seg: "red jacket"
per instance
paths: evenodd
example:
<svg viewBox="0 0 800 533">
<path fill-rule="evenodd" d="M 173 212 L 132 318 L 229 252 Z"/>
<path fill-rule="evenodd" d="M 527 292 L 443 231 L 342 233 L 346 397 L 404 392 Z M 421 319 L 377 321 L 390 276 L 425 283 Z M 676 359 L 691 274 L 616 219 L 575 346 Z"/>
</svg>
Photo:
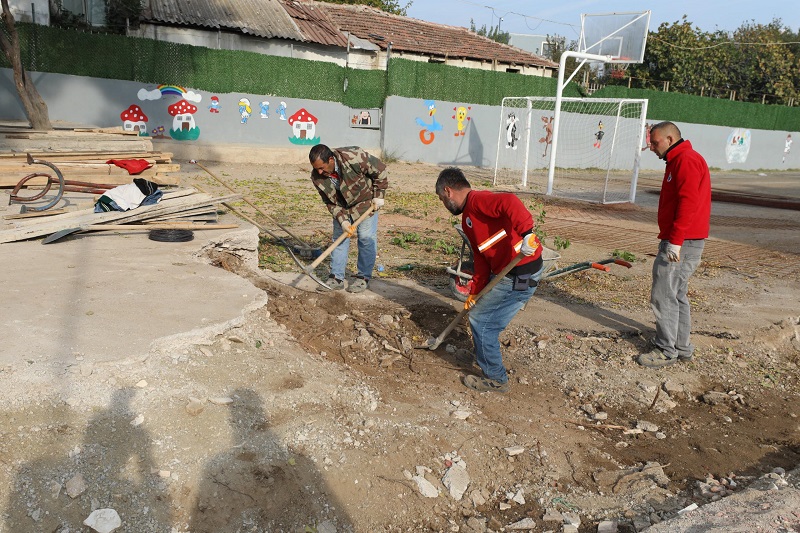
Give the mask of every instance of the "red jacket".
<svg viewBox="0 0 800 533">
<path fill-rule="evenodd" d="M 472 294 L 477 294 L 487 285 L 491 273 L 498 274 L 519 252 L 522 241 L 522 236 L 533 230 L 533 220 L 531 214 L 518 197 L 510 193 L 498 193 L 487 191 L 472 191 L 468 194 L 462 216 L 462 228 L 469 240 L 473 251 L 474 267 Z M 521 260 L 518 266 L 537 260 L 541 255 L 542 248 L 540 244 L 536 253 Z"/>
<path fill-rule="evenodd" d="M 665 155 L 666 167 L 660 195 L 658 211 L 659 239 L 666 240 L 675 245 L 682 245 L 684 240 L 705 239 L 709 234 L 711 206 L 711 186 L 709 169 L 703 157 L 693 149 L 689 141 L 683 140 L 669 149 Z"/>
</svg>

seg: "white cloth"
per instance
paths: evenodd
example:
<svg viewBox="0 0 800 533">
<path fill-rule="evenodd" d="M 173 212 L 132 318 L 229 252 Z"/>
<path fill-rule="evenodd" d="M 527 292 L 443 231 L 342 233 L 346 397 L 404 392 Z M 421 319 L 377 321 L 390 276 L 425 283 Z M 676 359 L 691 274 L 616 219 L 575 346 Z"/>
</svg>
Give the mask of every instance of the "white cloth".
<svg viewBox="0 0 800 533">
<path fill-rule="evenodd" d="M 146 197 L 135 183 L 130 183 L 128 184 L 119 186 L 105 192 L 104 195 L 112 200 L 124 211 L 137 208 Z"/>
</svg>

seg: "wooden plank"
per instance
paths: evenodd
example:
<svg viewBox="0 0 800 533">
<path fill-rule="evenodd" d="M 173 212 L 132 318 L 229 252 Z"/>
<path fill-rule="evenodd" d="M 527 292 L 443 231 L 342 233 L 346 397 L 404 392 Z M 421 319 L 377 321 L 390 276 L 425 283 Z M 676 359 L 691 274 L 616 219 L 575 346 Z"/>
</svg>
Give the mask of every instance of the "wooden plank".
<svg viewBox="0 0 800 533">
<path fill-rule="evenodd" d="M 117 211 L 101 213 L 94 213 L 93 208 L 63 215 L 59 215 L 42 220 L 33 221 L 20 227 L 0 231 L 0 243 L 5 243 L 45 236 L 67 228 L 88 226 L 93 224 L 114 223 L 125 224 L 135 222 L 140 222 L 157 217 L 200 207 L 216 205 L 225 202 L 234 201 L 242 196 L 237 194 L 224 197 L 213 198 L 207 194 L 196 193 L 189 196 L 166 199 L 157 204 L 149 206 L 143 206 L 129 211 L 121 212 Z"/>
<path fill-rule="evenodd" d="M 46 160 L 52 162 L 56 160 L 71 160 L 82 161 L 95 160 L 104 162 L 110 159 L 141 158 L 152 159 L 158 162 L 165 161 L 171 161 L 174 153 L 171 152 L 147 151 L 143 150 L 135 151 L 101 151 L 93 150 L 83 151 L 65 150 L 63 151 L 32 151 L 30 153 L 33 158 Z M 14 160 L 18 159 L 27 160 L 27 152 L 17 152 L 0 152 L 0 160 L 10 159 Z"/>
</svg>

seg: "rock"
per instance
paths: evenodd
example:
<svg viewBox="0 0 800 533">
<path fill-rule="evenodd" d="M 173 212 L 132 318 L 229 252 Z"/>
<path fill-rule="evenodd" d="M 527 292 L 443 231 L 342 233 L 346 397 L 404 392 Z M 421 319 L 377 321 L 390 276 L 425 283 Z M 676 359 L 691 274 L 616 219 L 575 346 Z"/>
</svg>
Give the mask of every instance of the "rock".
<svg viewBox="0 0 800 533">
<path fill-rule="evenodd" d="M 92 512 L 82 523 L 100 533 L 109 533 L 121 526 L 122 522 L 117 512 L 113 509 L 99 509 Z"/>
<path fill-rule="evenodd" d="M 470 481 L 470 479 L 466 469 L 462 466 L 458 464 L 455 464 L 448 469 L 443 478 L 442 482 L 449 491 L 452 498 L 457 501 L 460 501 L 468 486 Z"/>
<path fill-rule="evenodd" d="M 499 505 L 499 510 L 502 511 L 508 510 L 511 509 L 511 505 L 507 503 L 503 502 L 500 502 Z"/>
<path fill-rule="evenodd" d="M 480 519 L 475 517 L 471 517 L 467 520 L 466 527 L 469 529 L 464 533 L 484 533 L 486 530 L 486 519 Z"/>
<path fill-rule="evenodd" d="M 233 403 L 233 399 L 229 397 L 211 397 L 208 401 L 213 404 L 218 405 L 228 405 L 232 403 Z"/>
<path fill-rule="evenodd" d="M 562 533 L 579 533 L 579 531 L 578 527 L 571 524 L 565 524 L 562 529 Z"/>
<path fill-rule="evenodd" d="M 326 520 L 317 525 L 316 529 L 317 533 L 337 533 L 337 530 L 335 524 L 329 520 Z"/>
<path fill-rule="evenodd" d="M 531 518 L 525 518 L 504 527 L 507 530 L 517 531 L 524 530 L 536 530 L 536 525 L 535 521 Z"/>
<path fill-rule="evenodd" d="M 200 414 L 204 410 L 205 404 L 204 400 L 199 399 L 190 397 L 189 402 L 185 408 L 188 414 L 192 416 L 196 416 Z"/>
<path fill-rule="evenodd" d="M 142 424 L 144 420 L 144 415 L 142 414 L 137 415 L 134 419 L 130 421 L 130 425 L 133 427 L 137 427 Z"/>
<path fill-rule="evenodd" d="M 521 488 L 512 496 L 511 500 L 521 505 L 525 504 L 524 492 Z"/>
<path fill-rule="evenodd" d="M 555 510 L 549 509 L 545 513 L 541 519 L 545 522 L 552 522 L 563 523 L 564 521 L 563 515 L 559 512 Z"/>
<path fill-rule="evenodd" d="M 74 499 L 87 490 L 87 486 L 83 477 L 80 473 L 72 477 L 66 484 L 66 491 L 67 495 Z"/>
<path fill-rule="evenodd" d="M 417 476 L 413 476 L 412 479 L 417 485 L 418 489 L 422 495 L 428 498 L 437 498 L 439 494 L 437 488 L 425 478 L 419 475 Z"/>
<path fill-rule="evenodd" d="M 603 411 L 595 413 L 592 417 L 594 421 L 598 421 L 607 420 L 608 418 L 608 413 L 606 412 L 601 412 Z"/>
<path fill-rule="evenodd" d="M 148 382 L 145 380 L 143 379 L 138 382 L 137 382 L 135 386 L 138 388 L 144 388 L 148 386 Z"/>
<path fill-rule="evenodd" d="M 608 520 L 604 520 L 599 523 L 597 529 L 597 533 L 617 533 L 618 529 L 618 524 L 616 521 Z"/>
<path fill-rule="evenodd" d="M 486 504 L 487 500 L 482 494 L 481 491 L 476 489 L 470 493 L 470 498 L 474 506 L 480 506 Z"/>
<path fill-rule="evenodd" d="M 462 410 L 457 410 L 452 412 L 452 416 L 457 419 L 464 420 L 466 420 L 472 414 L 470 411 Z"/>
<path fill-rule="evenodd" d="M 515 445 L 515 446 L 504 448 L 504 449 L 510 458 L 511 457 L 521 454 L 525 451 L 524 447 L 519 445 Z"/>
<path fill-rule="evenodd" d="M 712 391 L 710 391 L 703 394 L 701 398 L 704 403 L 711 405 L 715 405 L 722 404 L 729 401 L 729 397 L 727 393 Z"/>
<path fill-rule="evenodd" d="M 562 513 L 564 524 L 572 525 L 576 528 L 580 527 L 581 520 L 578 514 L 570 512 L 565 512 L 567 513 Z"/>
<path fill-rule="evenodd" d="M 657 386 L 656 384 L 648 381 L 642 381 L 637 383 L 640 389 L 647 393 L 655 393 Z"/>
<path fill-rule="evenodd" d="M 642 430 L 642 431 L 655 433 L 659 430 L 659 426 L 651 422 L 643 420 L 638 420 L 636 424 L 637 428 Z"/>
<path fill-rule="evenodd" d="M 674 380 L 668 380 L 663 383 L 662 389 L 670 395 L 672 396 L 676 394 L 681 394 L 685 392 L 685 388 L 684 385 Z"/>
</svg>

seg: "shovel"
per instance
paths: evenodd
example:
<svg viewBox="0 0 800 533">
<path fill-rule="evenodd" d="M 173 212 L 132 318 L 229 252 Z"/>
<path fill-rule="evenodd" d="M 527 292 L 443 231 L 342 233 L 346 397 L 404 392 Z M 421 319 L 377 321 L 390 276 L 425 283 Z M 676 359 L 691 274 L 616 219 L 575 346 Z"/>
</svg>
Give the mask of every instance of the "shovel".
<svg viewBox="0 0 800 533">
<path fill-rule="evenodd" d="M 64 229 L 50 235 L 43 240 L 41 244 L 49 244 L 57 241 L 66 236 L 80 232 L 113 230 L 116 231 L 147 231 L 153 229 L 172 229 L 191 230 L 214 229 L 231 229 L 239 227 L 237 224 L 196 224 L 164 223 L 162 224 L 96 224 Z"/>
<path fill-rule="evenodd" d="M 458 314 L 441 333 L 438 337 L 434 338 L 430 337 L 424 345 L 413 347 L 416 349 L 424 349 L 435 350 L 458 324 L 470 310 L 464 307 Z M 525 256 L 521 252 L 515 256 L 501 272 L 494 276 L 486 286 L 475 297 L 476 303 L 483 296 L 493 289 Z"/>
<path fill-rule="evenodd" d="M 313 277 L 313 272 L 318 265 L 329 255 L 331 254 L 336 247 L 348 237 L 347 233 L 343 232 L 327 249 L 322 252 L 320 256 L 315 259 L 312 263 L 307 266 L 303 266 L 298 262 L 303 270 L 306 274 Z M 351 228 L 356 229 L 358 225 L 362 222 L 374 211 L 374 207 L 371 205 L 364 214 L 363 214 L 355 221 L 351 224 Z"/>
</svg>

